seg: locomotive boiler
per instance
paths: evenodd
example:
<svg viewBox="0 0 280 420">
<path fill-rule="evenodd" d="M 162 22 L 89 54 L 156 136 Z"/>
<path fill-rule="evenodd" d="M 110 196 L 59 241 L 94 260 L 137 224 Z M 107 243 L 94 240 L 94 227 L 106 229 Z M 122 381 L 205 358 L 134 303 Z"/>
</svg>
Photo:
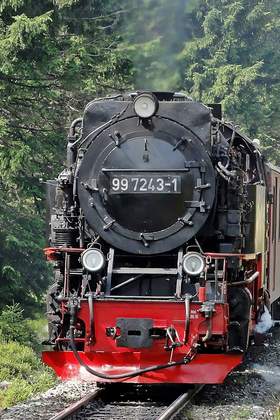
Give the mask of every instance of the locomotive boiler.
<svg viewBox="0 0 280 420">
<path fill-rule="evenodd" d="M 68 138 L 66 166 L 56 180 L 49 182 L 48 196 L 50 205 L 50 245 L 45 251 L 47 258 L 53 263 L 54 279 L 47 296 L 50 350 L 43 353 L 43 359 L 64 379 L 79 375 L 99 381 L 121 381 L 144 383 L 219 383 L 241 360 L 265 305 L 269 306 L 268 257 L 270 224 L 273 210 L 271 190 L 272 169 L 266 166 L 256 144 L 222 119 L 220 107 L 214 104 L 203 105 L 180 93 L 162 92 L 135 92 L 94 100 L 88 104 L 81 119 L 74 120 Z"/>
</svg>

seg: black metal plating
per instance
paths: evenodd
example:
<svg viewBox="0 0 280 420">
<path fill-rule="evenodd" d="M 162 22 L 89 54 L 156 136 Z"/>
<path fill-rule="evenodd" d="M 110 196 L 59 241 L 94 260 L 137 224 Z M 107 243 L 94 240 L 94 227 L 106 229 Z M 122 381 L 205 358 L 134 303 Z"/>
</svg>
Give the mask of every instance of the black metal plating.
<svg viewBox="0 0 280 420">
<path fill-rule="evenodd" d="M 153 326 L 153 319 L 133 318 L 117 318 L 116 328 L 120 330 L 120 335 L 116 337 L 116 342 L 118 347 L 143 348 L 151 347 L 153 340 L 151 336 L 150 332 Z"/>
<path fill-rule="evenodd" d="M 165 252 L 175 248 L 187 241 L 197 233 L 206 221 L 214 200 L 215 192 L 215 173 L 205 145 L 206 137 L 200 138 L 193 134 L 193 130 L 169 119 L 161 118 L 154 118 L 152 127 L 137 126 L 137 118 L 130 117 L 116 122 L 114 126 L 114 132 L 123 133 L 119 136 L 120 142 L 117 147 L 115 142 L 112 138 L 112 127 L 103 130 L 93 139 L 89 143 L 78 173 L 78 193 L 80 204 L 83 210 L 90 229 L 100 234 L 104 240 L 113 246 L 129 252 L 141 254 L 153 254 Z M 110 187 L 111 177 L 115 174 L 158 174 L 157 181 L 161 181 L 160 173 L 168 173 L 180 178 L 180 189 L 177 193 L 163 194 L 146 191 L 136 194 L 132 190 L 111 193 Z M 129 182 L 124 176 L 116 178 L 116 182 Z M 178 144 L 183 137 L 188 139 L 187 148 L 184 143 Z M 147 183 L 147 178 L 137 175 L 140 180 Z M 143 150 L 150 158 L 143 160 Z M 201 126 L 205 117 L 205 112 L 203 107 Z M 97 187 L 93 189 L 86 186 L 93 184 Z M 149 180 L 156 180 L 150 176 Z M 153 217 L 156 211 L 157 217 Z"/>
</svg>

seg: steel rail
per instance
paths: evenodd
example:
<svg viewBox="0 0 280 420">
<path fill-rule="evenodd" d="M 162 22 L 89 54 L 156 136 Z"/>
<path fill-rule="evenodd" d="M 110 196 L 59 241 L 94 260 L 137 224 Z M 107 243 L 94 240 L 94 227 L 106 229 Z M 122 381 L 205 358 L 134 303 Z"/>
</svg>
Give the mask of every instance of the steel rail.
<svg viewBox="0 0 280 420">
<path fill-rule="evenodd" d="M 64 409 L 49 419 L 50 420 L 63 420 L 67 418 L 69 416 L 73 414 L 81 408 L 86 405 L 92 400 L 96 398 L 102 391 L 101 389 L 95 389 L 95 390 L 88 394 L 87 394 L 82 398 Z"/>
<path fill-rule="evenodd" d="M 192 390 L 181 395 L 172 403 L 167 407 L 164 411 L 157 419 L 158 420 L 170 420 L 182 410 L 192 399 L 195 395 L 201 391 L 204 386 L 205 385 L 198 385 Z"/>
<path fill-rule="evenodd" d="M 160 415 L 156 420 L 170 420 L 174 418 L 186 405 L 190 403 L 194 396 L 200 392 L 205 385 L 198 385 L 189 391 L 180 395 L 177 399 L 172 402 Z M 76 402 L 67 407 L 60 412 L 50 418 L 49 420 L 64 420 L 78 411 L 89 404 L 93 400 L 102 393 L 103 389 L 95 389 L 94 391 L 86 395 L 82 398 Z"/>
</svg>

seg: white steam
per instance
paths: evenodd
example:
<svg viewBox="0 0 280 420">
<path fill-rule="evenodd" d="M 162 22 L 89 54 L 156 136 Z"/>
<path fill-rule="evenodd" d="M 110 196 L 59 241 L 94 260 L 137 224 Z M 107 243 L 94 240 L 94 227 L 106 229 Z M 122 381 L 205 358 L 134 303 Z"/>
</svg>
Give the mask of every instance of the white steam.
<svg viewBox="0 0 280 420">
<path fill-rule="evenodd" d="M 280 368 L 277 366 L 265 366 L 267 365 L 254 364 L 253 367 L 253 372 L 258 374 L 268 383 L 272 385 L 272 386 L 275 390 L 280 391 Z"/>
<path fill-rule="evenodd" d="M 266 306 L 264 306 L 264 311 L 261 316 L 260 319 L 256 325 L 255 330 L 255 332 L 259 334 L 263 334 L 269 330 L 273 325 L 273 321 L 272 320 L 271 315 L 268 310 Z"/>
</svg>

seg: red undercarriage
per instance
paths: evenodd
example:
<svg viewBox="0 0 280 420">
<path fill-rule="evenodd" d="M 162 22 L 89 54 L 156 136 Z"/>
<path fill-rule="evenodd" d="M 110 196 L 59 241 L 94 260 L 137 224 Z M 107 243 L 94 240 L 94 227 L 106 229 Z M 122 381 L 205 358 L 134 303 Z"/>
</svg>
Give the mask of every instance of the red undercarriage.
<svg viewBox="0 0 280 420">
<path fill-rule="evenodd" d="M 226 353 L 221 346 L 226 337 L 226 333 L 228 329 L 228 304 L 215 304 L 215 311 L 212 318 L 212 337 L 203 353 L 193 353 L 197 349 L 196 345 L 206 333 L 209 326 L 209 322 L 201 311 L 202 303 L 191 303 L 190 329 L 186 343 L 175 348 L 173 353 L 165 349 L 166 338 L 156 338 L 152 340 L 152 345 L 147 348 L 133 348 L 117 346 L 116 338 L 106 335 L 106 329 L 115 327 L 119 318 L 153 319 L 153 328 L 164 329 L 172 327 L 178 334 L 178 342 L 183 343 L 185 331 L 185 302 L 171 301 L 148 301 L 114 300 L 93 300 L 94 328 L 94 339 L 90 342 L 90 315 L 88 301 L 83 299 L 78 314 L 78 319 L 84 322 L 86 329 L 85 339 L 78 339 L 84 342 L 84 351 L 79 353 L 83 361 L 94 370 L 110 375 L 128 373 L 154 365 L 165 364 L 171 361 L 180 361 L 187 355 L 194 355 L 190 363 L 143 374 L 129 379 L 122 379 L 121 382 L 140 383 L 222 383 L 232 369 L 242 362 L 242 355 Z M 87 372 L 84 367 L 80 366 L 72 351 L 45 351 L 43 355 L 43 361 L 54 369 L 58 376 L 64 379 L 79 378 L 92 381 L 103 381 Z"/>
</svg>

